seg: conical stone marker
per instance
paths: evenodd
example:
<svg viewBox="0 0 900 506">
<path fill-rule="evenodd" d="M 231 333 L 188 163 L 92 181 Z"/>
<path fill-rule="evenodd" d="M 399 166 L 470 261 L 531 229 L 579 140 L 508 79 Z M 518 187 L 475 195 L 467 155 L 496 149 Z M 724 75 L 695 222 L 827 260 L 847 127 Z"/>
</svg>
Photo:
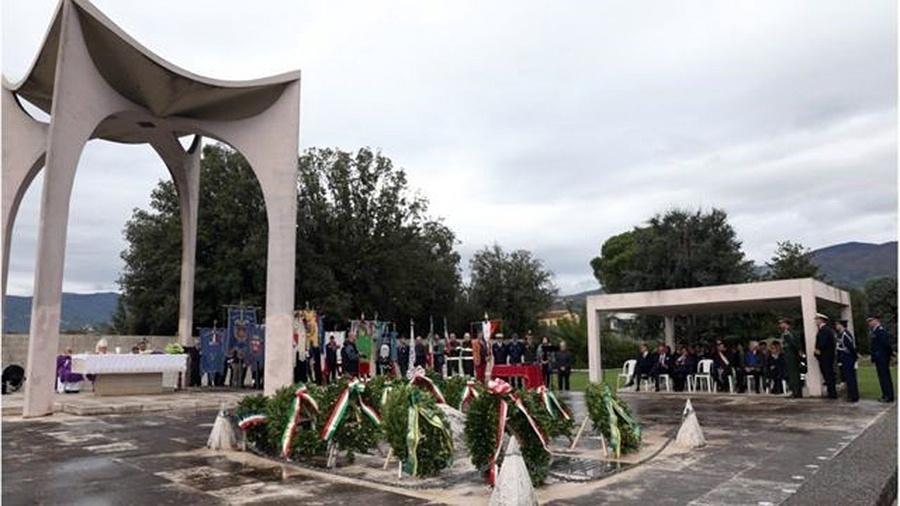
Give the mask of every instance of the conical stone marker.
<svg viewBox="0 0 900 506">
<path fill-rule="evenodd" d="M 491 506 L 537 506 L 539 503 L 519 447 L 516 437 L 511 435 L 497 479 L 489 504 Z"/>
<path fill-rule="evenodd" d="M 207 443 L 207 447 L 214 450 L 233 450 L 236 446 L 237 438 L 235 434 L 233 425 L 225 413 L 224 403 L 222 404 L 213 426 Z"/>
<path fill-rule="evenodd" d="M 683 413 L 681 426 L 676 436 L 675 441 L 676 446 L 689 449 L 694 449 L 702 447 L 706 445 L 706 440 L 699 422 L 690 400 L 688 398 Z"/>
</svg>

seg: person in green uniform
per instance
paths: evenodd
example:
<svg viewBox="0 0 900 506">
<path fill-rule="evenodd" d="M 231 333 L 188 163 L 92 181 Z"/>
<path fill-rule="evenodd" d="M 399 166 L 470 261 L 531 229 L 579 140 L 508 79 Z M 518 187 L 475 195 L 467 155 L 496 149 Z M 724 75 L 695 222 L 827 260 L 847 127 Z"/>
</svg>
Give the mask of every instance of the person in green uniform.
<svg viewBox="0 0 900 506">
<path fill-rule="evenodd" d="M 802 398 L 802 386 L 800 378 L 800 365 L 803 348 L 802 341 L 791 332 L 791 321 L 787 318 L 781 318 L 778 323 L 781 331 L 781 338 L 783 342 L 783 352 L 788 386 L 791 392 L 791 397 L 796 398 Z"/>
</svg>

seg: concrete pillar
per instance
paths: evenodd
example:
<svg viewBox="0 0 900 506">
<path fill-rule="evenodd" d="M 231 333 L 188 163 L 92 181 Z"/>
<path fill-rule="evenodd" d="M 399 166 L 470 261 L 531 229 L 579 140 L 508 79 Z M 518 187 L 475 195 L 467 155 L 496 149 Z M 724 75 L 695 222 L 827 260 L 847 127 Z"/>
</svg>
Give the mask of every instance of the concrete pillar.
<svg viewBox="0 0 900 506">
<path fill-rule="evenodd" d="M 675 333 L 674 316 L 664 316 L 664 326 L 665 344 L 671 348 L 674 352 L 675 346 Z"/>
<path fill-rule="evenodd" d="M 204 122 L 204 128 L 216 134 L 241 152 L 249 162 L 260 184 L 266 203 L 268 227 L 265 322 L 266 326 L 264 383 L 264 394 L 270 395 L 280 388 L 293 383 L 293 329 L 297 187 L 297 166 L 299 154 L 299 107 L 300 81 L 288 85 L 278 100 L 264 113 L 244 120 L 225 123 Z"/>
<path fill-rule="evenodd" d="M 4 299 L 7 292 L 7 285 L 12 232 L 19 206 L 32 181 L 44 165 L 48 130 L 48 124 L 37 121 L 26 113 L 4 79 L 2 92 L 2 295 Z"/>
<path fill-rule="evenodd" d="M 590 382 L 595 383 L 601 382 L 603 378 L 602 369 L 602 360 L 600 334 L 600 327 L 602 319 L 602 313 L 596 310 L 588 300 L 586 313 L 587 319 L 587 338 L 588 350 L 589 378 Z"/>
<path fill-rule="evenodd" d="M 152 145 L 166 164 L 173 178 L 179 198 L 182 232 L 182 252 L 179 303 L 178 328 L 178 342 L 183 345 L 193 345 L 193 325 L 192 321 L 193 309 L 196 256 L 197 222 L 198 215 L 201 154 L 201 136 L 195 136 L 190 148 L 185 152 L 180 143 L 173 137 L 165 133 L 153 141 Z"/>
<path fill-rule="evenodd" d="M 815 341 L 817 330 L 814 319 L 817 312 L 817 304 L 813 286 L 812 280 L 801 280 L 801 304 L 807 364 L 807 371 L 805 383 L 808 391 L 808 395 L 814 397 L 819 397 L 823 395 L 823 379 L 819 367 L 818 361 L 813 352 L 815 348 Z"/>
<path fill-rule="evenodd" d="M 52 412 L 52 398 L 55 386 L 55 359 L 58 347 L 62 287 L 70 196 L 77 164 L 83 147 L 103 118 L 130 105 L 111 90 L 96 70 L 85 46 L 76 12 L 71 2 L 65 2 L 63 8 L 55 82 L 47 146 L 36 256 L 34 290 L 26 375 L 23 416 L 28 417 L 47 415 Z"/>
</svg>

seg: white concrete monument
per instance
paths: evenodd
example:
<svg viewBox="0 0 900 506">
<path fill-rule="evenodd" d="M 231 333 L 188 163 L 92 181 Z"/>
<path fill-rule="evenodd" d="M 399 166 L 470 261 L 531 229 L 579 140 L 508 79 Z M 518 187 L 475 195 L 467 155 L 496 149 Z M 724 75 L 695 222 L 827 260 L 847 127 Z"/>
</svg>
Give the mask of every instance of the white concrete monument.
<svg viewBox="0 0 900 506">
<path fill-rule="evenodd" d="M 706 440 L 695 411 L 692 406 L 690 399 L 687 399 L 682 416 L 682 423 L 676 436 L 675 441 L 676 446 L 689 449 L 694 449 L 702 447 L 706 445 Z"/>
<path fill-rule="evenodd" d="M 179 68 L 142 47 L 86 0 L 61 0 L 37 57 L 26 76 L 18 83 L 3 82 L 2 167 L 3 296 L 6 292 L 11 234 L 17 209 L 33 178 L 44 169 L 23 416 L 40 416 L 51 412 L 60 319 L 60 309 L 70 197 L 79 157 L 86 142 L 92 138 L 124 143 L 148 143 L 160 155 L 172 176 L 180 198 L 183 233 L 179 322 L 179 340 L 189 344 L 192 334 L 192 319 L 201 135 L 217 139 L 237 149 L 249 162 L 262 188 L 268 216 L 265 387 L 268 394 L 292 382 L 291 350 L 295 260 L 296 172 L 298 155 L 300 71 L 257 80 L 235 82 L 204 78 Z M 19 100 L 23 98 L 50 115 L 49 123 L 38 122 L 23 109 Z M 185 151 L 178 138 L 193 135 L 191 146 Z"/>
</svg>

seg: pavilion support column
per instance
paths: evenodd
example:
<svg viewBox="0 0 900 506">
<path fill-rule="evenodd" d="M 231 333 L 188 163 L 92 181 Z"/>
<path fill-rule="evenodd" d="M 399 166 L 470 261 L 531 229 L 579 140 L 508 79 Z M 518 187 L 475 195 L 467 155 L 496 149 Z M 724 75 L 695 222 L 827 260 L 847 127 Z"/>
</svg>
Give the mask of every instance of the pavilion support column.
<svg viewBox="0 0 900 506">
<path fill-rule="evenodd" d="M 807 363 L 807 370 L 805 383 L 809 395 L 813 397 L 821 397 L 823 394 L 823 379 L 819 367 L 818 361 L 814 354 L 816 335 L 818 330 L 814 321 L 817 310 L 817 304 L 813 286 L 812 280 L 801 280 L 801 305 Z"/>
<path fill-rule="evenodd" d="M 2 92 L 2 271 L 2 297 L 6 297 L 12 232 L 19 206 L 32 181 L 44 164 L 48 129 L 48 124 L 36 121 L 24 111 L 15 96 L 8 88 L 4 78 Z"/>
<path fill-rule="evenodd" d="M 600 331 L 600 323 L 602 320 L 602 313 L 591 304 L 589 299 L 587 306 L 587 310 L 586 314 L 587 320 L 587 335 L 588 353 L 589 375 L 589 382 L 596 383 L 602 382 L 603 377 L 602 372 L 602 361 Z"/>
<path fill-rule="evenodd" d="M 664 326 L 665 344 L 671 348 L 674 352 L 675 344 L 675 321 L 674 316 L 664 316 Z"/>
<path fill-rule="evenodd" d="M 30 417 L 51 414 L 56 373 L 55 360 L 58 349 L 62 288 L 70 197 L 78 161 L 84 146 L 101 120 L 113 113 L 131 106 L 110 88 L 96 70 L 86 48 L 73 4 L 65 1 L 63 8 L 55 82 L 48 136 L 35 265 L 35 278 L 27 362 L 23 416 Z"/>
<path fill-rule="evenodd" d="M 151 142 L 154 148 L 166 164 L 173 178 L 179 199 L 182 230 L 182 249 L 178 325 L 178 342 L 185 346 L 193 345 L 193 327 L 192 318 L 193 314 L 196 256 L 197 222 L 198 217 L 201 151 L 202 136 L 196 135 L 190 147 L 186 153 L 180 143 L 172 136 L 165 134 Z"/>
<path fill-rule="evenodd" d="M 224 123 L 206 122 L 203 129 L 216 134 L 244 154 L 260 183 L 267 210 L 268 234 L 266 290 L 264 394 L 272 396 L 279 388 L 293 384 L 293 327 L 297 199 L 297 168 L 299 153 L 299 110 L 300 82 L 296 81 L 287 86 L 277 101 L 264 113 L 244 120 Z"/>
</svg>

